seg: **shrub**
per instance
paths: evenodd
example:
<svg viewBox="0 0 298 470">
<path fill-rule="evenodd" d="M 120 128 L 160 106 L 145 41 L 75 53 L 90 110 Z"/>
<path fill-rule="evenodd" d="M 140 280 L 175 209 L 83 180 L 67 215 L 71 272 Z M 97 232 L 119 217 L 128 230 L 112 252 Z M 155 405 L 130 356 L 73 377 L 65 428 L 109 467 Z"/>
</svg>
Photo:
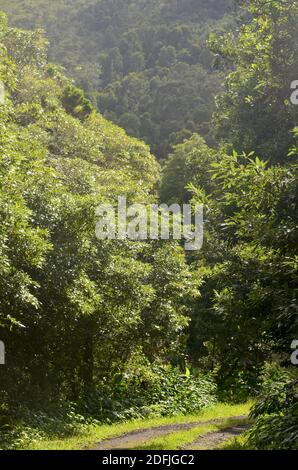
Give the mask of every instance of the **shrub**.
<svg viewBox="0 0 298 470">
<path fill-rule="evenodd" d="M 92 396 L 85 400 L 80 409 L 82 413 L 94 416 L 101 421 L 110 422 L 142 418 L 150 416 L 167 416 L 192 413 L 212 405 L 216 402 L 216 383 L 210 375 L 192 375 L 188 368 L 184 374 L 179 368 L 157 364 L 151 365 L 144 360 L 139 362 L 135 360 L 135 364 L 126 373 L 116 376 L 111 388 L 101 385 Z"/>
<path fill-rule="evenodd" d="M 298 445 L 298 381 L 296 372 L 290 372 L 276 366 L 277 367 L 265 370 L 262 391 L 260 398 L 252 409 L 251 413 L 251 417 L 256 419 L 256 422 L 248 434 L 248 443 L 258 449 L 274 449 L 278 450 L 285 449 L 297 449 Z"/>
</svg>

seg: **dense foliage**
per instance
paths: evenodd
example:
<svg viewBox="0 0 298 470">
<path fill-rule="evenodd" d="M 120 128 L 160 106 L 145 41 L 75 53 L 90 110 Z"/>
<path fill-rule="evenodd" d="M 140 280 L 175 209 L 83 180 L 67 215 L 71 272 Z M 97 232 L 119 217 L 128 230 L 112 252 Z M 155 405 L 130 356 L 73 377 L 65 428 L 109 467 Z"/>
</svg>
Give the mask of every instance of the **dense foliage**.
<svg viewBox="0 0 298 470">
<path fill-rule="evenodd" d="M 100 383 L 113 387 L 115 374 L 123 373 L 132 355 L 137 353 L 151 361 L 168 359 L 182 347 L 191 303 L 198 294 L 199 279 L 195 280 L 185 262 L 183 250 L 174 243 L 159 242 L 99 241 L 95 235 L 95 209 L 100 202 L 116 202 L 119 195 L 126 195 L 129 202 L 155 200 L 154 186 L 158 177 L 159 167 L 146 145 L 130 137 L 95 112 L 90 104 L 57 67 L 47 63 L 45 40 L 39 32 L 26 32 L 8 27 L 2 15 L 0 28 L 1 54 L 0 71 L 6 90 L 6 104 L 0 108 L 1 132 L 1 165 L 0 214 L 1 220 L 0 335 L 6 346 L 7 365 L 1 371 L 1 398 L 13 406 L 20 403 L 36 407 L 62 399 L 76 401 L 94 392 Z"/>
<path fill-rule="evenodd" d="M 293 106 L 290 101 L 291 89 L 291 83 L 297 79 L 298 69 L 298 60 L 296 52 L 296 47 L 298 31 L 297 20 L 297 3 L 293 0 L 263 1 L 265 0 L 252 1 L 242 0 L 241 4 L 249 4 L 251 19 L 241 30 L 239 36 L 232 33 L 219 38 L 212 34 L 209 40 L 209 44 L 213 51 L 219 55 L 219 61 L 228 66 L 233 65 L 234 71 L 228 75 L 225 84 L 225 92 L 217 98 L 217 110 L 214 117 L 214 125 L 217 137 L 232 145 L 239 152 L 245 151 L 248 153 L 253 150 L 264 159 L 268 159 L 272 163 L 285 163 L 287 159 L 287 152 L 293 142 L 292 131 L 297 124 L 297 106 Z"/>
<path fill-rule="evenodd" d="M 85 91 L 106 117 L 125 128 L 130 135 L 143 138 L 151 147 L 155 155 L 166 158 L 170 146 L 195 132 L 200 132 L 211 142 L 210 121 L 214 104 L 214 95 L 220 90 L 220 79 L 217 72 L 212 68 L 212 56 L 206 45 L 206 38 L 212 28 L 224 29 L 232 21 L 230 17 L 222 18 L 233 11 L 231 0 L 167 0 L 163 2 L 156 0 L 61 0 L 36 0 L 33 7 L 31 0 L 1 0 L 1 8 L 10 14 L 15 25 L 27 28 L 44 28 L 52 44 L 50 51 L 51 59 L 64 65 L 70 74 Z"/>
<path fill-rule="evenodd" d="M 274 449 L 278 446 L 279 449 L 297 449 L 298 445 L 298 380 L 291 374 L 281 370 L 277 369 L 272 374 L 265 376 L 260 398 L 252 410 L 251 417 L 257 419 L 256 425 L 251 430 L 248 437 L 248 443 L 259 449 Z"/>
<path fill-rule="evenodd" d="M 156 363 L 152 365 L 147 361 L 133 357 L 128 366 L 125 373 L 116 375 L 111 393 L 104 386 L 81 403 L 79 407 L 85 416 L 93 416 L 100 420 L 109 422 L 153 416 L 167 416 L 183 414 L 190 414 L 201 410 L 216 403 L 216 385 L 214 379 L 211 375 L 196 374 L 195 378 L 187 368 L 185 374 L 179 368 L 175 368 Z"/>
<path fill-rule="evenodd" d="M 108 422 L 136 417 L 193 412 L 219 399 L 239 401 L 261 394 L 251 413 L 256 422 L 249 435 L 249 443 L 258 448 L 297 448 L 297 368 L 290 364 L 291 345 L 298 332 L 297 275 L 298 221 L 297 201 L 298 109 L 291 101 L 291 82 L 298 79 L 298 66 L 296 50 L 298 7 L 297 0 L 240 0 L 234 3 L 241 7 L 241 23 L 229 33 L 211 34 L 208 41 L 218 67 L 225 76 L 222 92 L 218 95 L 211 125 L 217 141 L 211 141 L 209 124 L 218 77 L 211 69 L 212 57 L 203 44 L 203 37 L 224 15 L 228 2 L 194 1 L 73 1 L 69 17 L 69 2 L 39 0 L 40 15 L 33 18 L 27 2 L 2 2 L 13 12 L 22 5 L 13 21 L 28 26 L 45 25 L 53 42 L 51 55 L 69 68 L 87 91 L 91 101 L 57 66 L 47 62 L 47 43 L 41 31 L 25 31 L 9 27 L 2 15 L 0 29 L 0 78 L 6 86 L 6 104 L 0 107 L 0 213 L 1 223 L 0 271 L 0 336 L 6 344 L 8 361 L 0 379 L 1 411 L 4 424 L 13 416 L 24 415 L 24 406 L 40 411 L 62 403 L 61 420 L 71 427 L 88 416 Z M 161 202 L 203 204 L 205 209 L 204 244 L 201 251 L 185 253 L 182 246 L 171 241 L 131 242 L 127 240 L 100 241 L 95 238 L 95 209 L 100 202 L 116 203 L 122 194 L 131 202 Z M 95 112 L 94 104 L 134 135 L 145 137 L 160 157 L 173 147 L 162 170 L 147 146 Z M 209 17 L 209 26 L 201 25 Z"/>
<path fill-rule="evenodd" d="M 199 202 L 205 204 L 205 242 L 202 251 L 190 258 L 193 268 L 205 276 L 201 296 L 193 313 L 189 331 L 189 354 L 195 364 L 207 369 L 218 368 L 218 383 L 221 396 L 236 400 L 255 393 L 261 385 L 261 374 L 264 363 L 273 357 L 285 366 L 290 366 L 291 344 L 298 330 L 297 283 L 298 212 L 297 207 L 297 136 L 298 108 L 290 101 L 292 81 L 298 68 L 295 46 L 297 35 L 297 2 L 257 1 L 249 2 L 250 21 L 235 34 L 218 37 L 211 35 L 210 42 L 213 49 L 234 69 L 227 75 L 224 93 L 217 98 L 217 108 L 213 119 L 214 127 L 221 139 L 217 150 L 209 148 L 201 137 L 195 136 L 175 148 L 164 168 L 161 193 L 166 200 Z M 297 420 L 296 415 L 284 409 L 285 418 L 278 414 L 271 421 L 264 418 L 252 432 L 255 444 L 265 447 L 296 447 L 297 428 L 291 426 Z M 271 424 L 277 431 L 269 437 Z M 258 414 L 266 413 L 265 408 L 259 407 Z M 268 402 L 274 401 L 273 395 L 269 394 Z M 276 394 L 284 394 L 280 388 Z"/>
<path fill-rule="evenodd" d="M 200 375 L 193 377 L 187 368 L 184 374 L 179 369 L 157 363 L 153 366 L 143 358 L 133 356 L 124 374 L 116 374 L 112 388 L 106 383 L 99 384 L 94 392 L 86 396 L 78 403 L 72 403 L 61 400 L 44 409 L 33 410 L 20 406 L 9 409 L 2 407 L 1 412 L 1 449 L 25 449 L 38 440 L 63 438 L 90 432 L 90 426 L 94 426 L 104 423 L 111 423 L 153 417 L 173 416 L 190 413 L 195 413 L 216 403 L 216 385 L 212 376 Z"/>
</svg>

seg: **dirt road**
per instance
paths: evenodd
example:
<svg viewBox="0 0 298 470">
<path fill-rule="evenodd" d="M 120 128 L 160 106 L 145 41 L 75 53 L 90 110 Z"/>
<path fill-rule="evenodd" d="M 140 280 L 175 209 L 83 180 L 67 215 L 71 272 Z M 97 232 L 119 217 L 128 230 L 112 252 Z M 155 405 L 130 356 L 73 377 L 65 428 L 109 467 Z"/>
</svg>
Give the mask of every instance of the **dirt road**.
<svg viewBox="0 0 298 470">
<path fill-rule="evenodd" d="M 134 431 L 121 436 L 105 440 L 97 444 L 92 450 L 118 450 L 133 449 L 139 446 L 143 446 L 154 439 L 171 434 L 173 432 L 189 430 L 199 426 L 215 424 L 220 424 L 224 419 L 217 419 L 203 422 L 197 422 L 178 424 L 174 424 Z M 246 430 L 248 426 L 239 424 L 217 432 L 211 432 L 203 436 L 200 436 L 194 443 L 184 448 L 188 449 L 207 448 L 211 449 L 216 447 L 226 440 L 242 433 Z M 231 419 L 240 421 L 246 418 L 244 416 L 238 416 Z"/>
</svg>

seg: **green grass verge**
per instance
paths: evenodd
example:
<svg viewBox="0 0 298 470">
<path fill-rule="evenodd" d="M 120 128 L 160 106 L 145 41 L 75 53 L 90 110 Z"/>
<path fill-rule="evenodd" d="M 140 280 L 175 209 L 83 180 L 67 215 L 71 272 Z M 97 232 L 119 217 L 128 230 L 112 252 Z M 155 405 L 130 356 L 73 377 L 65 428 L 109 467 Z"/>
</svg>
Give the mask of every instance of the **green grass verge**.
<svg viewBox="0 0 298 470">
<path fill-rule="evenodd" d="M 244 404 L 236 405 L 218 404 L 211 408 L 202 411 L 196 414 L 186 416 L 180 415 L 172 417 L 154 418 L 143 420 L 138 420 L 112 425 L 89 426 L 84 432 L 78 435 L 61 439 L 53 439 L 36 441 L 32 443 L 26 448 L 32 450 L 79 450 L 85 448 L 92 448 L 98 443 L 105 439 L 121 436 L 132 431 L 157 427 L 164 425 L 197 422 L 202 422 L 214 419 L 221 419 L 248 414 L 253 402 L 249 402 Z"/>
</svg>

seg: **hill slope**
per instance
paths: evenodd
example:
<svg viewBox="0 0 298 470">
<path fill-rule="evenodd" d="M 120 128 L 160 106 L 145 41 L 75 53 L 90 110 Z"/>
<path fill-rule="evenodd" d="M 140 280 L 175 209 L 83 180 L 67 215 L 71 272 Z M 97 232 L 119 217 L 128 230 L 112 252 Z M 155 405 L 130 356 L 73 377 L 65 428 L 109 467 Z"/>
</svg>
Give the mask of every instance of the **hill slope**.
<svg viewBox="0 0 298 470">
<path fill-rule="evenodd" d="M 151 145 L 154 153 L 160 157 L 166 157 L 171 144 L 177 143 L 195 132 L 200 132 L 211 143 L 209 123 L 213 108 L 214 95 L 220 90 L 219 75 L 212 70 L 212 58 L 204 43 L 210 27 L 221 28 L 233 21 L 223 15 L 232 11 L 233 0 L 166 0 L 162 2 L 155 0 L 51 0 L 1 0 L 0 8 L 9 13 L 12 21 L 16 26 L 34 29 L 38 27 L 44 28 L 51 43 L 50 58 L 64 65 L 69 73 L 85 91 L 105 116 L 125 128 L 129 134 L 142 138 Z"/>
</svg>

